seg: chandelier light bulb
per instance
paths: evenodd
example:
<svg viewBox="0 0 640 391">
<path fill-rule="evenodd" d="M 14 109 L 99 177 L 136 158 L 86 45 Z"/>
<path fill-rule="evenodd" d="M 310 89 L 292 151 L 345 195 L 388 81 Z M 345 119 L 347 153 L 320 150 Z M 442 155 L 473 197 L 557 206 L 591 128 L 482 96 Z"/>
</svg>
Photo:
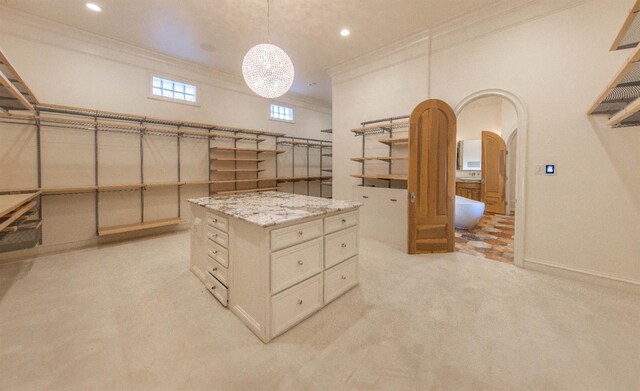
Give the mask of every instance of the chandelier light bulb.
<svg viewBox="0 0 640 391">
<path fill-rule="evenodd" d="M 252 91 L 261 96 L 267 98 L 276 98 L 285 94 L 290 88 L 293 82 L 295 73 L 293 64 L 290 58 L 282 49 L 275 45 L 269 44 L 260 44 L 253 47 L 248 51 L 243 60 L 242 69 L 243 76 L 246 83 Z"/>
</svg>

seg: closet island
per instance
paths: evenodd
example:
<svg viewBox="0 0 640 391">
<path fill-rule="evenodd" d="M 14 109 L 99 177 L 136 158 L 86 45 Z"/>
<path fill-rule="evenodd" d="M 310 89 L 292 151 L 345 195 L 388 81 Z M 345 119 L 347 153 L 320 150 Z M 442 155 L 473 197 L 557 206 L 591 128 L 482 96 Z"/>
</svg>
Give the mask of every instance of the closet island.
<svg viewBox="0 0 640 391">
<path fill-rule="evenodd" d="M 189 200 L 193 217 L 191 229 L 191 270 L 222 305 L 226 306 L 261 340 L 266 343 L 308 317 L 358 284 L 358 211 L 360 203 L 277 192 L 261 192 L 199 198 Z"/>
</svg>

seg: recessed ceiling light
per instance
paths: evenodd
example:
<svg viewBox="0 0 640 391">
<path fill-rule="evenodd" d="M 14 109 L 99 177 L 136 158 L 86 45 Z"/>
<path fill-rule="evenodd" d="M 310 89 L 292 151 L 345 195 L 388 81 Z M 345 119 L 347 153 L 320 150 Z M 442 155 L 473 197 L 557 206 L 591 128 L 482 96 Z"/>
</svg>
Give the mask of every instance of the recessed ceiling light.
<svg viewBox="0 0 640 391">
<path fill-rule="evenodd" d="M 344 37 L 346 37 L 350 35 L 350 30 L 348 28 L 344 28 L 340 31 L 340 35 Z"/>
<path fill-rule="evenodd" d="M 86 3 L 86 7 L 91 10 L 96 12 L 100 12 L 102 10 L 101 7 L 96 4 L 92 3 Z"/>
</svg>

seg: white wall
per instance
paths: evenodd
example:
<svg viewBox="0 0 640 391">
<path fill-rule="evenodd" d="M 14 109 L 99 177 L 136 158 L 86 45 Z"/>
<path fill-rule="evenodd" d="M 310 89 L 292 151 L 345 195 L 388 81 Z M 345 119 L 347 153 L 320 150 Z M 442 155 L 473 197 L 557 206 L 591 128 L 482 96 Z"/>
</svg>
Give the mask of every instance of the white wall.
<svg viewBox="0 0 640 391">
<path fill-rule="evenodd" d="M 295 107 L 295 124 L 268 120 L 270 101 L 257 96 L 236 79 L 211 73 L 203 67 L 139 50 L 99 37 L 77 32 L 56 24 L 34 20 L 19 20 L 3 8 L 0 17 L 0 45 L 40 102 L 180 120 L 200 122 L 281 132 L 293 136 L 326 139 L 330 136 L 318 131 L 332 126 L 330 105 L 289 96 L 279 100 Z M 43 186 L 93 185 L 94 181 L 94 144 L 92 132 L 44 127 L 42 132 Z M 44 219 L 43 227 L 44 247 L 95 239 L 95 194 L 44 196 L 42 208 Z M 36 188 L 35 130 L 33 126 L 0 124 L 0 189 Z M 101 183 L 140 183 L 139 137 L 133 135 L 99 132 L 99 179 Z M 143 145 L 145 157 L 145 182 L 175 182 L 177 178 L 177 143 L 175 137 L 146 136 Z M 151 72 L 195 82 L 198 86 L 201 100 L 198 107 L 147 98 Z M 100 227 L 137 222 L 140 217 L 140 192 L 100 193 Z M 181 143 L 182 181 L 208 179 L 207 140 L 184 138 Z M 176 217 L 178 210 L 177 188 L 148 189 L 145 193 L 145 220 Z M 207 195 L 207 186 L 182 186 L 181 207 L 183 217 L 190 219 L 186 199 Z M 306 166 L 306 160 L 297 160 L 297 166 Z M 296 191 L 303 194 L 307 189 L 299 187 Z M 313 184 L 312 193 L 317 192 L 318 184 Z M 314 162 L 311 169 L 318 171 Z"/>
<path fill-rule="evenodd" d="M 428 58 L 423 55 L 411 60 L 375 70 L 362 76 L 347 80 L 339 84 L 333 83 L 333 139 L 334 157 L 333 166 L 342 168 L 333 172 L 334 197 L 338 199 L 352 199 L 352 186 L 360 182 L 349 176 L 360 172 L 360 163 L 350 161 L 351 157 L 360 156 L 362 151 L 361 142 L 361 137 L 355 137 L 350 129 L 358 127 L 364 121 L 409 114 L 417 102 L 424 100 L 428 92 Z M 374 143 L 375 136 L 368 136 L 367 142 Z"/>
<path fill-rule="evenodd" d="M 490 131 L 500 135 L 503 129 L 502 117 L 503 105 L 503 98 L 490 97 L 477 100 L 464 107 L 457 119 L 457 140 L 480 140 L 482 131 Z"/>
<path fill-rule="evenodd" d="M 431 97 L 444 100 L 453 107 L 468 95 L 484 89 L 502 89 L 514 93 L 524 101 L 529 113 L 529 133 L 527 149 L 525 259 L 530 266 L 542 263 L 566 269 L 640 284 L 640 170 L 640 131 L 636 129 L 612 129 L 600 126 L 598 120 L 586 115 L 586 111 L 628 57 L 629 51 L 610 53 L 608 49 L 626 16 L 632 1 L 593 0 L 574 7 L 485 35 L 472 33 L 473 27 L 453 35 L 474 37 L 456 40 L 446 36 L 434 40 L 431 61 Z M 334 75 L 334 127 L 338 134 L 341 153 L 334 156 L 334 166 L 348 166 L 348 150 L 358 150 L 357 142 L 346 135 L 346 130 L 363 120 L 393 114 L 407 113 L 426 96 L 424 92 L 427 59 L 421 61 L 422 66 L 412 66 L 416 59 L 344 82 Z M 534 164 L 557 163 L 558 175 L 554 177 L 536 176 L 533 172 Z M 335 193 L 338 198 L 350 198 L 350 184 L 345 172 L 338 177 Z"/>
</svg>

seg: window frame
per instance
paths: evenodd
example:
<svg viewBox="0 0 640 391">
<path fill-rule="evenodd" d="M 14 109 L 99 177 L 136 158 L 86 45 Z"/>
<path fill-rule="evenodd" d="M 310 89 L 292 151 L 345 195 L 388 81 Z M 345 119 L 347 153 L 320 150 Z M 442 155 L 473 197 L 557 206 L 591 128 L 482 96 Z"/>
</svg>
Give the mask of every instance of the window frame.
<svg viewBox="0 0 640 391">
<path fill-rule="evenodd" d="M 268 106 L 268 116 L 269 120 L 288 123 L 294 124 L 295 122 L 295 108 L 291 105 L 290 105 L 275 101 L 271 101 Z M 291 110 L 293 120 L 292 118 L 291 120 L 285 119 L 275 118 L 271 115 L 272 111 L 272 107 L 273 105 L 289 109 Z"/>
<path fill-rule="evenodd" d="M 191 106 L 200 106 L 200 87 L 199 83 L 181 78 L 159 73 L 151 72 L 150 71 L 148 81 L 149 83 L 147 91 L 148 91 L 148 98 L 151 99 L 174 103 L 183 104 Z M 186 100 L 155 95 L 153 92 L 154 87 L 153 82 L 154 77 L 174 82 L 192 86 L 195 88 L 195 102 L 191 102 Z"/>
</svg>

